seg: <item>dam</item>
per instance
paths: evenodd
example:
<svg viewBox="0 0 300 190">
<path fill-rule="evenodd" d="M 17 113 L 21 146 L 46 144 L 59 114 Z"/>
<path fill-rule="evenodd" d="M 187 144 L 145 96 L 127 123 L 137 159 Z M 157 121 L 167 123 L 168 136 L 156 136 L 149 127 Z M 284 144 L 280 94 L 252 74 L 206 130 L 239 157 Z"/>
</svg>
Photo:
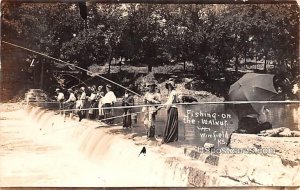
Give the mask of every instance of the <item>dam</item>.
<svg viewBox="0 0 300 190">
<path fill-rule="evenodd" d="M 88 120 L 78 121 L 74 119 L 66 118 L 55 114 L 55 112 L 36 107 L 14 104 L 1 104 L 0 127 L 1 146 L 0 151 L 0 181 L 1 187 L 119 187 L 202 187 L 231 186 L 288 185 L 299 185 L 300 174 L 299 161 L 300 141 L 298 137 L 284 137 L 279 139 L 275 137 L 258 137 L 254 135 L 237 135 L 232 137 L 232 148 L 239 148 L 258 146 L 264 148 L 275 147 L 275 154 L 270 155 L 254 154 L 225 154 L 215 155 L 206 153 L 202 154 L 191 145 L 178 142 L 170 144 L 162 144 L 156 140 L 147 140 L 146 137 L 123 129 L 119 126 L 102 126 L 99 122 Z M 144 146 L 147 150 L 146 154 L 139 154 Z M 246 144 L 241 142 L 247 139 Z"/>
</svg>

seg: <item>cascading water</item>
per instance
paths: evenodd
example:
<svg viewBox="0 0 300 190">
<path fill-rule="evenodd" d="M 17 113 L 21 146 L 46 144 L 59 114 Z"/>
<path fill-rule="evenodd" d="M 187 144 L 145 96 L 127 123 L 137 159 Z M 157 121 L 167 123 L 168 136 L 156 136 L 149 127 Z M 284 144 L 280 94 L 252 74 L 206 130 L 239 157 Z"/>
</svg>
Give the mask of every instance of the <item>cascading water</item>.
<svg viewBox="0 0 300 190">
<path fill-rule="evenodd" d="M 80 123 L 74 120 L 69 119 L 65 120 L 63 116 L 57 115 L 50 111 L 46 111 L 39 108 L 29 106 L 27 109 L 27 115 L 25 116 L 24 112 L 19 114 L 23 118 L 20 123 L 22 126 L 19 138 L 27 139 L 29 144 L 38 144 L 34 147 L 39 147 L 39 151 L 33 150 L 24 152 L 20 151 L 15 153 L 24 157 L 22 164 L 21 157 L 15 168 L 16 171 L 19 163 L 19 170 L 28 176 L 32 175 L 32 181 L 21 180 L 20 175 L 13 185 L 6 180 L 3 186 L 28 186 L 122 186 L 134 186 L 138 187 L 145 186 L 187 186 L 187 172 L 178 167 L 178 165 L 172 164 L 172 158 L 166 158 L 162 155 L 154 151 L 148 145 L 135 145 L 133 141 L 126 139 L 121 134 L 109 134 L 108 128 L 99 128 L 99 123 L 92 121 L 84 120 Z M 7 172 L 2 173 L 1 179 L 7 179 L 14 171 L 7 167 Z M 147 148 L 147 155 L 139 155 L 143 146 Z M 1 159 L 1 161 L 11 159 L 11 155 Z"/>
</svg>

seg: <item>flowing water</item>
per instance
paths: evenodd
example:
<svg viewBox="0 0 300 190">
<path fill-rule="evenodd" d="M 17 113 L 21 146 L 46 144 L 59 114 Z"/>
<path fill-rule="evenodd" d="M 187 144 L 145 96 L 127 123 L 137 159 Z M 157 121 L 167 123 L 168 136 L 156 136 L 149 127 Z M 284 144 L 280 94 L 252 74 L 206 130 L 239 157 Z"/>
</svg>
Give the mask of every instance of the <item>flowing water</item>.
<svg viewBox="0 0 300 190">
<path fill-rule="evenodd" d="M 176 157 L 177 152 L 172 156 L 168 156 L 158 153 L 148 147 L 146 156 L 138 156 L 141 149 L 146 144 L 136 145 L 132 140 L 124 139 L 120 133 L 126 133 L 118 127 L 114 134 L 110 134 L 103 128 L 99 128 L 99 123 L 86 120 L 79 122 L 75 120 L 69 120 L 65 122 L 63 117 L 54 114 L 54 112 L 46 111 L 40 108 L 31 108 L 26 111 L 22 110 L 7 112 L 1 112 L 0 119 L 0 136 L 1 140 L 0 151 L 0 183 L 2 187 L 13 186 L 86 186 L 140 186 L 187 186 L 188 174 L 175 164 L 166 163 L 166 158 L 173 160 L 173 156 Z M 221 140 L 227 138 L 226 134 L 236 129 L 237 117 L 222 104 L 178 106 L 179 116 L 179 138 L 180 146 L 185 144 L 190 145 L 201 146 L 206 142 L 210 142 L 219 146 L 223 145 Z M 299 104 L 274 104 L 267 107 L 271 110 L 267 119 L 276 127 L 288 127 L 294 130 L 299 130 Z M 166 118 L 166 110 L 160 110 L 157 116 L 156 135 L 162 135 Z M 143 139 L 146 132 L 142 126 L 142 113 L 138 118 L 138 122 L 133 129 L 129 129 L 126 134 L 135 133 Z M 227 120 L 227 125 L 223 126 L 218 123 L 209 124 L 202 121 L 202 119 L 210 119 L 215 121 Z M 122 114 L 122 110 L 115 110 L 115 115 Z M 192 118 L 199 122 L 195 124 L 189 123 Z M 205 136 L 202 134 L 212 132 L 213 136 Z M 196 117 L 196 112 L 201 113 L 201 117 Z M 120 122 L 121 118 L 114 120 Z M 216 114 L 213 116 L 208 114 Z"/>
<path fill-rule="evenodd" d="M 80 123 L 74 120 L 70 120 L 64 121 L 63 117 L 56 115 L 52 112 L 47 112 L 38 108 L 31 108 L 28 115 L 23 110 L 1 113 L 0 134 L 1 139 L 0 156 L 0 183 L 2 187 L 20 186 L 41 186 L 48 187 L 58 186 L 67 187 L 82 186 L 86 187 L 105 186 L 187 186 L 187 179 L 185 174 L 177 170 L 173 166 L 166 164 L 165 160 L 159 154 L 149 151 L 146 156 L 138 155 L 142 147 L 135 145 L 129 140 L 120 138 L 116 135 L 106 133 L 104 129 L 95 129 L 99 124 L 95 122 L 85 121 Z"/>
</svg>

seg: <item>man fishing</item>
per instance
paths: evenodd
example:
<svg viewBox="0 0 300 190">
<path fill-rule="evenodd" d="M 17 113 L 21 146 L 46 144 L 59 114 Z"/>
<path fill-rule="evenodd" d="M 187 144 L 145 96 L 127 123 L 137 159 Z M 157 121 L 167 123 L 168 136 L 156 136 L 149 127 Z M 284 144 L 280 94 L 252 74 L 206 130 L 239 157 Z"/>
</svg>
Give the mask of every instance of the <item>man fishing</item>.
<svg viewBox="0 0 300 190">
<path fill-rule="evenodd" d="M 131 119 L 132 119 L 131 115 L 133 111 L 133 110 L 134 109 L 126 107 L 128 108 L 124 108 L 123 119 L 123 128 L 130 128 L 132 127 L 132 123 Z M 126 90 L 122 101 L 122 106 L 133 106 L 134 104 L 134 97 L 132 93 L 130 91 Z M 131 86 L 130 84 L 129 89 L 132 89 L 132 85 Z"/>
<path fill-rule="evenodd" d="M 64 101 L 63 103 L 64 99 L 64 95 L 60 89 L 58 88 L 55 90 L 57 94 L 56 98 L 58 103 L 59 103 L 59 111 L 60 109 L 59 113 L 62 115 L 63 114 L 62 110 L 64 109 Z"/>
<path fill-rule="evenodd" d="M 109 118 L 113 117 L 113 110 L 109 107 L 113 107 L 115 103 L 117 100 L 115 95 L 113 91 L 111 91 L 111 86 L 112 85 L 108 84 L 106 86 L 106 93 L 104 97 L 103 96 L 102 100 L 104 111 L 104 119 L 107 119 L 106 122 L 106 123 L 111 124 L 113 123 L 113 119 L 109 119 Z"/>
<path fill-rule="evenodd" d="M 70 109 L 71 109 L 70 114 L 70 116 L 72 119 L 74 111 L 73 110 L 75 107 L 76 102 L 76 98 L 72 89 L 68 89 L 69 95 L 69 99 L 65 101 L 65 104 L 69 106 L 67 106 L 69 110 Z"/>
<path fill-rule="evenodd" d="M 148 106 L 144 107 L 142 111 L 145 112 L 144 119 L 144 124 L 146 128 L 147 137 L 150 138 L 154 138 L 155 134 L 155 122 L 157 111 L 157 106 L 155 106 L 155 104 L 160 104 L 161 102 L 161 97 L 159 93 L 157 93 L 155 87 L 157 86 L 155 82 L 153 81 L 151 81 L 147 83 L 148 91 L 145 95 L 144 98 L 144 103 L 147 104 L 153 105 L 154 106 Z"/>
</svg>

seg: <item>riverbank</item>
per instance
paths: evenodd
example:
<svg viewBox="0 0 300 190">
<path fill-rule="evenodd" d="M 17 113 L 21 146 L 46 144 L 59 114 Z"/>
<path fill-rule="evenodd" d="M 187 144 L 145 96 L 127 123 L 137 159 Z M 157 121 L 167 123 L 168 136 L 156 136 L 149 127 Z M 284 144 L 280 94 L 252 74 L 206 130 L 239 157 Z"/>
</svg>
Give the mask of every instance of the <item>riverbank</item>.
<svg viewBox="0 0 300 190">
<path fill-rule="evenodd" d="M 34 107 L 26 107 L 20 104 L 1 104 L 1 118 L 0 133 L 1 137 L 0 158 L 0 183 L 2 187 L 13 186 L 73 186 L 97 187 L 108 186 L 154 187 L 159 186 L 185 187 L 194 186 L 198 187 L 225 186 L 258 186 L 262 185 L 273 186 L 300 186 L 299 150 L 300 140 L 294 137 L 279 138 L 271 137 L 259 137 L 255 135 L 233 135 L 230 144 L 231 148 L 264 148 L 275 149 L 272 153 L 262 154 L 253 152 L 245 154 L 230 153 L 224 154 L 211 154 L 201 151 L 200 147 L 191 147 L 179 143 L 161 144 L 160 139 L 154 140 L 148 140 L 144 137 L 129 130 L 124 130 L 119 126 L 107 127 L 97 121 L 83 120 L 82 122 L 57 115 L 53 112 Z M 146 154 L 138 155 L 144 146 L 147 150 Z"/>
</svg>

